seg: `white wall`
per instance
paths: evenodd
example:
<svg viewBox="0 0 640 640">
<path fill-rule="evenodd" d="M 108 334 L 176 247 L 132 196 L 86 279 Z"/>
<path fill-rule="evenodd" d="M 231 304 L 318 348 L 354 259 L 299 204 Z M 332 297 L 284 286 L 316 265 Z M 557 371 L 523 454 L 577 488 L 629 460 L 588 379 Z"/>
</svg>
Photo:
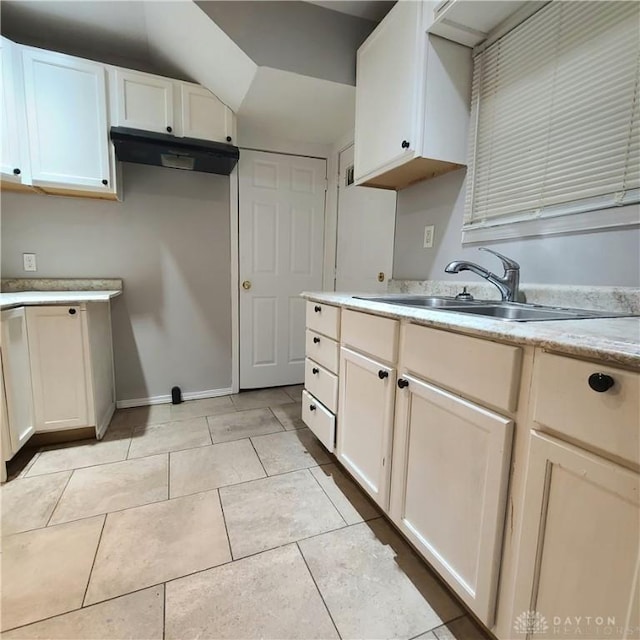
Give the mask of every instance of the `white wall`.
<svg viewBox="0 0 640 640">
<path fill-rule="evenodd" d="M 125 294 L 113 301 L 112 309 L 117 395 L 118 401 L 169 394 L 172 386 L 179 385 L 187 393 L 231 387 L 231 313 L 229 215 L 229 177 L 129 164 L 123 164 L 124 199 L 122 203 L 77 198 L 9 193 L 2 193 L 2 277 L 123 277 Z M 22 252 L 37 253 L 38 272 L 33 275 L 22 270 Z"/>
<path fill-rule="evenodd" d="M 395 279 L 433 280 L 462 279 L 474 279 L 473 274 L 451 275 L 444 272 L 446 264 L 455 259 L 464 259 L 479 263 L 493 271 L 501 274 L 500 262 L 495 258 L 477 251 L 478 244 L 461 246 L 461 229 L 463 221 L 466 170 L 462 169 L 421 183 L 398 192 L 393 275 Z M 634 228 L 527 238 L 482 244 L 513 258 L 521 264 L 521 282 L 528 283 L 594 285 L 640 286 L 640 229 Z M 435 241 L 432 249 L 423 249 L 424 226 L 435 224 Z"/>
</svg>

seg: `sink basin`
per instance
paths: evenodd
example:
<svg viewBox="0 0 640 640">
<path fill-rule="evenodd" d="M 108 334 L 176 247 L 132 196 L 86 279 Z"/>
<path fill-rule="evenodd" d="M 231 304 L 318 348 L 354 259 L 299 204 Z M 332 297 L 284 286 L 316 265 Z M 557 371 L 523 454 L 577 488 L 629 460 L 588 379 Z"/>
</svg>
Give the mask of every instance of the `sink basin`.
<svg viewBox="0 0 640 640">
<path fill-rule="evenodd" d="M 354 296 L 354 298 L 382 303 L 431 309 L 439 311 L 483 316 L 505 321 L 522 322 L 552 320 L 570 320 L 600 318 L 628 317 L 634 314 L 629 314 L 554 307 L 546 307 L 541 305 L 492 301 L 467 301 L 449 297 L 404 295 L 393 294 L 386 296 L 371 297 L 365 296 Z"/>
</svg>

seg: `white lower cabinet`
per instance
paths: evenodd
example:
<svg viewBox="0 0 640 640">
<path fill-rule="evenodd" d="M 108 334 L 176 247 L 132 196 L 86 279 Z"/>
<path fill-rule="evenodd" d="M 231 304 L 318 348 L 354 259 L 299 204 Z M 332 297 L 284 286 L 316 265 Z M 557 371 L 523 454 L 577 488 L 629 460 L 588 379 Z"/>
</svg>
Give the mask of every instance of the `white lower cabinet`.
<svg viewBox="0 0 640 640">
<path fill-rule="evenodd" d="M 512 618 L 516 621 L 522 613 L 530 610 L 535 612 L 530 635 L 522 634 L 523 638 L 581 637 L 637 638 L 640 628 L 640 476 L 622 466 L 549 436 L 532 432 L 528 463 L 522 532 L 518 557 L 517 590 Z"/>
<path fill-rule="evenodd" d="M 388 510 L 390 478 L 395 384 L 395 369 L 383 363 L 342 346 L 340 359 L 339 428 L 337 434 L 337 457 L 382 509 Z"/>
<path fill-rule="evenodd" d="M 462 599 L 487 626 L 492 625 L 498 579 L 513 426 L 512 421 L 410 375 L 399 377 L 393 452 L 393 476 L 390 515 L 403 532 Z"/>
<path fill-rule="evenodd" d="M 313 396 L 307 391 L 303 389 L 302 400 L 302 419 L 309 428 L 320 441 L 328 451 L 333 452 L 335 448 L 335 434 L 336 422 L 335 415 Z"/>
</svg>

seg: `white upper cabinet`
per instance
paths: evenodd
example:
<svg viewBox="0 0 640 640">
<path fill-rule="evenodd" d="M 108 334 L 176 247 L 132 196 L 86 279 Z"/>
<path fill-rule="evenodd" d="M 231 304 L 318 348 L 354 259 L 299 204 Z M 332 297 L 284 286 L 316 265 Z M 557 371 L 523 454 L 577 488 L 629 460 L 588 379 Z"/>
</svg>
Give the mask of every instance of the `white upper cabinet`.
<svg viewBox="0 0 640 640">
<path fill-rule="evenodd" d="M 24 106 L 24 97 L 21 74 L 19 72 L 19 53 L 18 46 L 5 38 L 0 38 L 0 91 L 1 95 L 0 166 L 0 172 L 3 180 L 29 183 L 29 176 L 28 157 L 21 147 L 21 138 L 24 138 L 25 127 Z"/>
<path fill-rule="evenodd" d="M 452 170 L 466 163 L 468 121 L 469 117 L 472 66 L 471 49 L 426 33 L 426 10 L 423 2 L 398 2 L 358 50 L 357 64 L 355 135 L 355 178 L 357 184 L 392 189 L 400 189 L 414 182 Z"/>
<path fill-rule="evenodd" d="M 109 151 L 105 67 L 100 64 L 57 53 L 24 47 L 22 53 L 30 155 L 33 183 L 38 185 L 53 186 L 59 185 L 106 192 L 112 191 Z"/>
<path fill-rule="evenodd" d="M 182 118 L 181 136 L 228 143 L 235 137 L 233 132 L 234 118 L 233 112 L 213 94 L 202 86 L 186 83 L 180 83 L 181 95 L 181 111 Z"/>
<path fill-rule="evenodd" d="M 116 68 L 114 72 L 115 92 L 113 125 L 164 133 L 172 133 L 174 129 L 174 82 L 169 79 L 150 74 Z"/>
</svg>

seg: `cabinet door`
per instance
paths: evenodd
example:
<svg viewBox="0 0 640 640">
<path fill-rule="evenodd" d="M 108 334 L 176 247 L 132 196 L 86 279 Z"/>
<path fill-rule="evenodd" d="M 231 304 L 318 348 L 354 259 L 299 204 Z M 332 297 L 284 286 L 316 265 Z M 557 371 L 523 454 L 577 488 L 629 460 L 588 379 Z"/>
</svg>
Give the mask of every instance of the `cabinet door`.
<svg viewBox="0 0 640 640">
<path fill-rule="evenodd" d="M 112 191 L 110 171 L 106 96 L 104 67 L 100 64 L 48 51 L 26 48 L 22 50 L 29 144 L 33 182 L 56 185 L 85 187 L 106 192 Z"/>
<path fill-rule="evenodd" d="M 25 311 L 24 307 L 2 311 L 2 358 L 5 390 L 6 394 L 8 427 L 10 440 L 10 451 L 2 451 L 6 459 L 10 458 L 21 448 L 34 432 L 34 419 L 33 410 L 31 373 Z"/>
<path fill-rule="evenodd" d="M 394 440 L 391 518 L 462 599 L 488 627 L 492 625 L 499 568 L 513 427 L 512 421 L 409 375 L 402 375 L 408 385 L 398 390 Z"/>
<path fill-rule="evenodd" d="M 341 350 L 340 367 L 339 415 L 337 438 L 337 456 L 343 464 L 384 511 L 388 509 L 394 398 L 395 370 L 374 360 L 342 346 Z"/>
<path fill-rule="evenodd" d="M 420 28 L 423 2 L 398 2 L 360 48 L 357 55 L 356 106 L 355 125 L 355 177 L 357 181 L 371 172 L 394 162 L 403 157 L 412 157 L 421 146 L 418 127 L 418 97 L 421 93 L 420 69 L 424 63 L 420 54 L 425 36 Z"/>
<path fill-rule="evenodd" d="M 172 133 L 174 128 L 174 104 L 173 99 L 175 83 L 169 79 L 153 75 L 121 69 L 115 69 L 116 116 L 114 124 L 119 126 L 164 133 Z"/>
<path fill-rule="evenodd" d="M 525 492 L 524 515 L 520 545 L 516 597 L 513 614 L 515 628 L 520 628 L 523 638 L 583 637 L 636 638 L 640 625 L 639 605 L 640 529 L 640 475 L 618 465 L 545 435 L 532 433 Z M 537 617 L 529 619 L 531 635 L 525 633 L 525 616 L 529 610 Z"/>
<path fill-rule="evenodd" d="M 19 104 L 18 87 L 16 80 L 14 57 L 16 53 L 16 45 L 4 38 L 0 38 L 0 58 L 1 125 L 0 138 L 0 172 L 4 179 L 19 182 L 23 169 L 20 158 L 20 140 L 17 108 Z"/>
<path fill-rule="evenodd" d="M 233 112 L 213 94 L 203 87 L 182 82 L 181 88 L 182 106 L 182 136 L 228 143 L 227 137 L 232 138 Z"/>
<path fill-rule="evenodd" d="M 83 323 L 83 313 L 78 307 L 56 306 L 28 307 L 27 312 L 27 322 L 32 379 L 36 431 L 58 430 L 88 426 L 88 392 L 87 379 L 88 371 L 85 355 L 85 344 L 86 338 Z"/>
</svg>

